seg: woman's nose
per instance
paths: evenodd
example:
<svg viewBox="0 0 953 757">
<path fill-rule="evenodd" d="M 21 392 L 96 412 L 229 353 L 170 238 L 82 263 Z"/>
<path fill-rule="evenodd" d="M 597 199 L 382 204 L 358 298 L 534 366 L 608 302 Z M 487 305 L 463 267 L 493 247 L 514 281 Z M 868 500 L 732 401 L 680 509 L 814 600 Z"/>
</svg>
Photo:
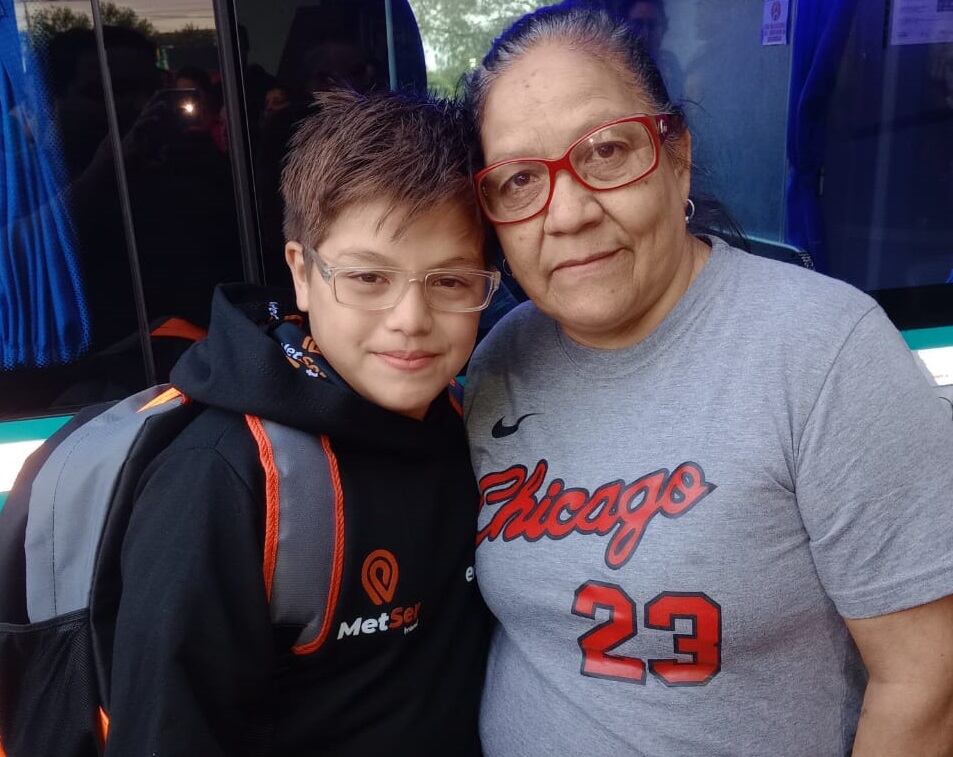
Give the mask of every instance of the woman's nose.
<svg viewBox="0 0 953 757">
<path fill-rule="evenodd" d="M 593 192 L 580 184 L 566 171 L 561 171 L 556 174 L 551 200 L 545 215 L 544 232 L 550 234 L 572 234 L 598 222 L 603 218 L 604 210 Z"/>
</svg>

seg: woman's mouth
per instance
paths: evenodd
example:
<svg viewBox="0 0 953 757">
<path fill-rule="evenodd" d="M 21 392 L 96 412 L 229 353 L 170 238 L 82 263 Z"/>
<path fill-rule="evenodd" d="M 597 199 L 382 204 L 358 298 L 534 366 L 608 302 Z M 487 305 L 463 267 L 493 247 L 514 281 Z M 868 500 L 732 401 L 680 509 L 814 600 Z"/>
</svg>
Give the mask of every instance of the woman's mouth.
<svg viewBox="0 0 953 757">
<path fill-rule="evenodd" d="M 560 264 L 553 270 L 571 272 L 575 274 L 585 273 L 596 270 L 604 265 L 614 258 L 619 251 L 618 249 L 597 253 L 581 258 L 573 259 Z"/>
</svg>

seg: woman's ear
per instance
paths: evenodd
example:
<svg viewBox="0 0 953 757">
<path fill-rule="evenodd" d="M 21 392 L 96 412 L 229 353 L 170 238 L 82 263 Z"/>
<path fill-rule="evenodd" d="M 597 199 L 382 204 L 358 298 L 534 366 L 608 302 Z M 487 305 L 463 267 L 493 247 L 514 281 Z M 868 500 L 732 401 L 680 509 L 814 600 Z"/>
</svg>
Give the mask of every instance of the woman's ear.
<svg viewBox="0 0 953 757">
<path fill-rule="evenodd" d="M 296 305 L 301 312 L 307 312 L 309 308 L 310 282 L 310 266 L 306 258 L 306 253 L 300 244 L 296 242 L 288 242 L 285 246 L 285 259 L 292 275 L 296 298 Z"/>
<path fill-rule="evenodd" d="M 684 129 L 673 145 L 673 161 L 676 178 L 683 197 L 688 197 L 691 186 L 692 160 L 692 135 L 688 129 Z"/>
</svg>

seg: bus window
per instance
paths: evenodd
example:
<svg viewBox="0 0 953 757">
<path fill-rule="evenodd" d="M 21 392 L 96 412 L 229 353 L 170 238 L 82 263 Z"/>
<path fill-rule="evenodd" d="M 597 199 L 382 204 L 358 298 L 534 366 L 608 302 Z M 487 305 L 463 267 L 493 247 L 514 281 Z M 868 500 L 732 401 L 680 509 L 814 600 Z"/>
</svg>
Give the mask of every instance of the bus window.
<svg viewBox="0 0 953 757">
<path fill-rule="evenodd" d="M 0 257 L 12 262 L 15 275 L 3 278 L 3 300 L 13 304 L 2 313 L 3 345 L 11 357 L 0 367 L 0 418 L 56 413 L 129 394 L 152 380 L 164 381 L 175 358 L 202 330 L 216 282 L 241 278 L 232 183 L 222 119 L 216 38 L 210 2 L 195 2 L 188 18 L 175 19 L 104 3 L 101 32 L 111 74 L 109 92 L 104 86 L 91 5 L 49 2 L 0 3 L 6 3 L 0 21 L 3 36 L 24 39 L 24 46 L 4 45 L 3 71 L 13 85 L 3 89 L 4 151 L 11 159 L 18 180 L 2 184 Z M 111 112 L 119 129 L 117 141 L 110 132 Z M 69 344 L 57 351 L 49 347 L 56 339 Z M 140 316 L 152 338 L 142 338 Z"/>
<path fill-rule="evenodd" d="M 421 90 L 427 85 L 421 44 L 414 18 L 406 2 L 391 0 L 389 12 L 381 0 L 303 0 L 282 3 L 279 13 L 274 5 L 252 0 L 236 0 L 240 54 L 243 72 L 245 116 L 254 172 L 254 192 L 265 282 L 271 285 L 290 286 L 290 277 L 284 261 L 282 224 L 283 206 L 280 195 L 280 173 L 295 124 L 310 111 L 313 93 L 337 86 L 348 86 L 360 90 L 395 87 Z"/>
<path fill-rule="evenodd" d="M 102 41 L 112 75 L 106 89 L 90 3 L 0 0 L 0 146 L 5 176 L 0 189 L 0 508 L 25 457 L 81 407 L 122 397 L 154 381 L 164 381 L 178 356 L 202 333 L 215 283 L 241 278 L 232 180 L 222 119 L 217 40 L 210 0 L 196 0 L 180 15 L 102 2 Z"/>
<path fill-rule="evenodd" d="M 886 0 L 864 4 L 853 18 L 830 99 L 823 159 L 823 183 L 819 188 L 824 227 L 824 243 L 831 273 L 875 294 L 904 327 L 933 327 L 953 324 L 953 124 L 953 43 L 891 44 Z"/>
<path fill-rule="evenodd" d="M 592 0 L 591 5 L 620 14 L 636 27 L 663 74 L 671 100 L 684 108 L 693 137 L 693 194 L 719 199 L 747 235 L 752 252 L 813 267 L 867 291 L 881 304 L 912 347 L 921 352 L 932 376 L 943 384 L 953 384 L 953 139 L 953 42 L 941 19 L 934 24 L 936 33 L 915 39 L 895 28 L 908 4 L 877 0 L 860 3 L 830 3 L 802 0 L 770 4 L 757 0 Z M 430 86 L 452 92 L 460 76 L 477 63 L 497 34 L 514 18 L 544 3 L 514 0 L 470 0 L 451 3 L 411 0 L 422 34 Z M 761 38 L 767 11 L 784 32 L 769 45 Z"/>
</svg>

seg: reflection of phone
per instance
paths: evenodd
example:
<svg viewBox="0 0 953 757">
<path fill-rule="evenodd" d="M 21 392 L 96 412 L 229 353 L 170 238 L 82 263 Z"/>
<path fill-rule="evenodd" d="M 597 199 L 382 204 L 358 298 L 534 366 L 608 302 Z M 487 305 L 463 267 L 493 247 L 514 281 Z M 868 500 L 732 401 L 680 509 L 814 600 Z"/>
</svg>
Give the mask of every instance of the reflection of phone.
<svg viewBox="0 0 953 757">
<path fill-rule="evenodd" d="M 155 96 L 157 100 L 167 102 L 169 107 L 169 111 L 173 114 L 176 122 L 183 126 L 190 126 L 198 123 L 201 113 L 201 107 L 198 90 L 194 88 L 178 88 L 176 89 L 166 89 L 158 90 Z"/>
</svg>

